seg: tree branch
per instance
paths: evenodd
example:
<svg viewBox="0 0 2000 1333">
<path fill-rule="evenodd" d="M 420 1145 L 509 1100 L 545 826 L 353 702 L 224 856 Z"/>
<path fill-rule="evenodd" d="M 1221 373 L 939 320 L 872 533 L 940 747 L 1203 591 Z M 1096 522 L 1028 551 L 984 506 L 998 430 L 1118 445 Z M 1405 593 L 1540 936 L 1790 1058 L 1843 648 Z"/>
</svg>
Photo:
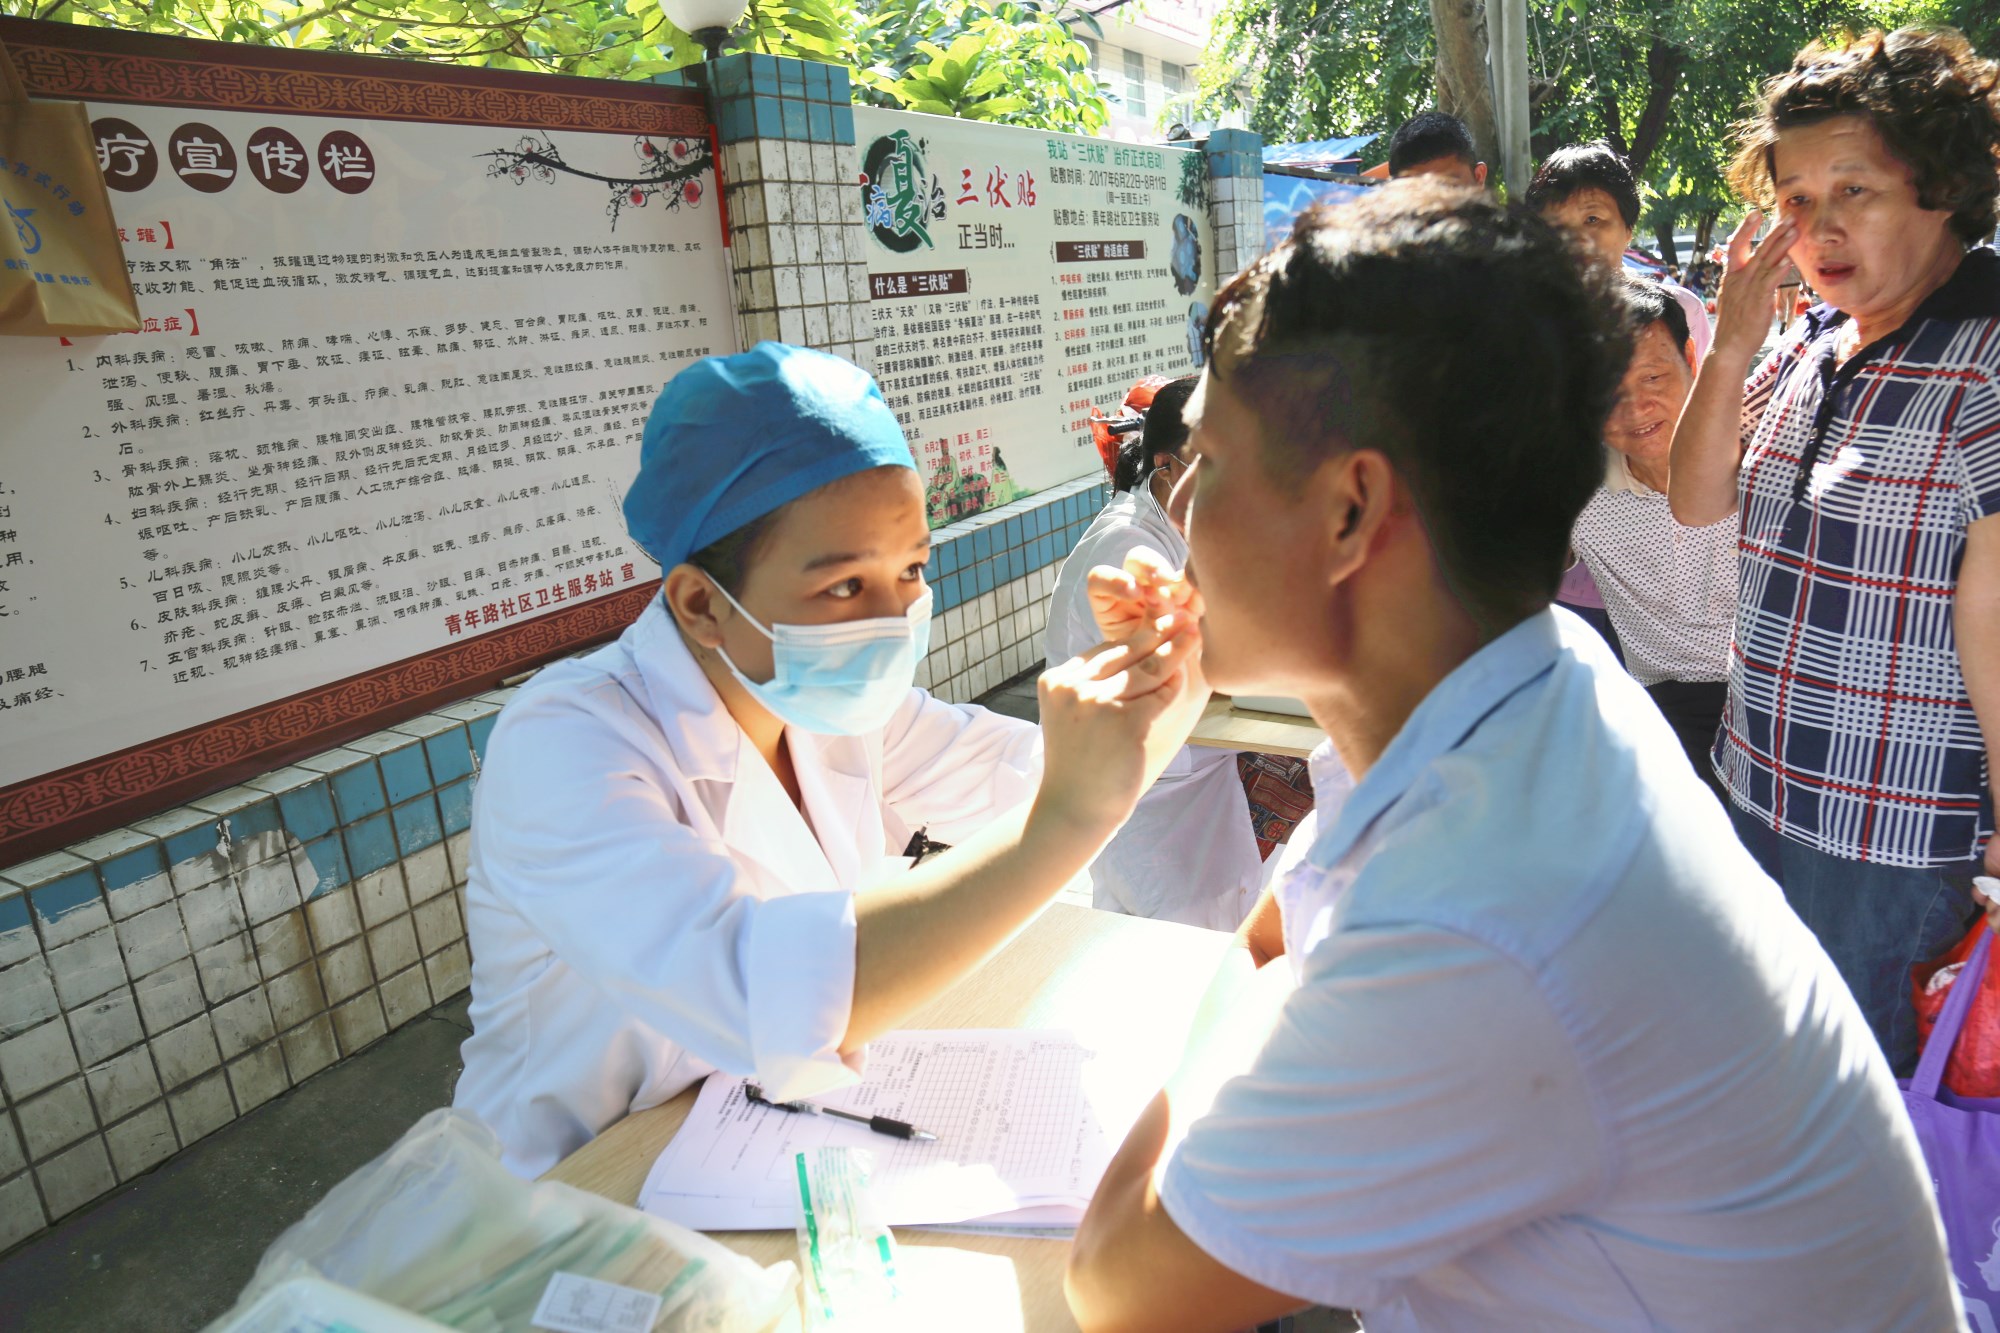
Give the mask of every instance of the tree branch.
<svg viewBox="0 0 2000 1333">
<path fill-rule="evenodd" d="M 1685 48 L 1670 45 L 1655 37 L 1647 54 L 1648 92 L 1646 105 L 1635 128 L 1629 155 L 1634 176 L 1641 176 L 1667 128 L 1673 99 L 1688 59 Z"/>
</svg>

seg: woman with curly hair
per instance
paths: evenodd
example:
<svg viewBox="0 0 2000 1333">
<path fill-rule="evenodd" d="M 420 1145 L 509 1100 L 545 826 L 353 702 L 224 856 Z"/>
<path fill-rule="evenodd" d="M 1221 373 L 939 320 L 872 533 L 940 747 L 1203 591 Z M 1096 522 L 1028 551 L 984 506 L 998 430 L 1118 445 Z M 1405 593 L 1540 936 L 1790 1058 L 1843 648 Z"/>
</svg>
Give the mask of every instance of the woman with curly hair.
<svg viewBox="0 0 2000 1333">
<path fill-rule="evenodd" d="M 1899 1075 L 1914 1068 L 1917 1040 L 1908 969 L 1952 944 L 1977 911 L 1970 876 L 2000 863 L 1994 832 L 1988 740 L 2000 737 L 2000 256 L 1982 242 L 1994 232 L 2000 175 L 2000 70 L 1952 30 L 1902 29 L 1804 49 L 1788 71 L 1768 81 L 1754 115 L 1740 126 L 1731 183 L 1757 206 L 1730 240 L 1714 342 L 1673 438 L 1670 491 L 1675 519 L 1695 527 L 1739 515 L 1740 572 L 1727 704 L 1712 756 L 1739 832 L 1834 959 Z M 1745 381 L 1768 326 L 1775 289 L 1791 264 L 1823 299 Z M 1756 243 L 1764 210 L 1775 210 L 1776 226 Z"/>
</svg>

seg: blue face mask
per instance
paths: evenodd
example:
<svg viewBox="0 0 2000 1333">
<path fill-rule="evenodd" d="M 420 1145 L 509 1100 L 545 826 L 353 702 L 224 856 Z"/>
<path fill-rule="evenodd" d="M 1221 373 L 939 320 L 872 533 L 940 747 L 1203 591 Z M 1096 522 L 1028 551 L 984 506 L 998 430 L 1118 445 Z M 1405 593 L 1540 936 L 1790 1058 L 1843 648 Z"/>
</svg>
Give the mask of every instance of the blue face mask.
<svg viewBox="0 0 2000 1333">
<path fill-rule="evenodd" d="M 864 734 L 884 727 L 913 688 L 917 664 L 928 652 L 933 596 L 928 588 L 902 617 L 873 618 L 818 625 L 761 624 L 717 583 L 725 599 L 773 643 L 774 673 L 770 682 L 752 682 L 719 647 L 718 652 L 739 683 L 770 713 L 787 724 L 815 734 L 850 736 Z"/>
</svg>

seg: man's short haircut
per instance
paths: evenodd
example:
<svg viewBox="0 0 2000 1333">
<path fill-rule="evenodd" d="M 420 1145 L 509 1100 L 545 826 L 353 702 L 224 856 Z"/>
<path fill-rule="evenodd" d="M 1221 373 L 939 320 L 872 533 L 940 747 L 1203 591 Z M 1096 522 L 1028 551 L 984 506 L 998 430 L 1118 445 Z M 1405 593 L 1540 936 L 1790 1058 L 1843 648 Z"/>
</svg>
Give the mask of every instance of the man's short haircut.
<svg viewBox="0 0 2000 1333">
<path fill-rule="evenodd" d="M 1408 168 L 1447 157 L 1462 160 L 1469 167 L 1477 165 L 1478 160 L 1475 145 L 1465 124 L 1456 117 L 1438 110 L 1427 110 L 1413 117 L 1395 131 L 1389 146 L 1388 166 L 1391 177 L 1400 177 Z"/>
<path fill-rule="evenodd" d="M 1602 431 L 1629 359 L 1632 341 L 1613 279 L 1577 262 L 1559 232 L 1522 207 L 1501 205 L 1485 192 L 1420 178 L 1339 207 L 1318 206 L 1299 217 L 1290 238 L 1239 275 L 1217 298 L 1205 334 L 1208 372 L 1256 417 L 1266 471 L 1282 485 L 1343 452 L 1367 447 L 1385 455 L 1412 497 L 1442 573 L 1466 610 L 1494 632 L 1551 601 L 1561 577 L 1574 521 L 1603 477 Z"/>
<path fill-rule="evenodd" d="M 1686 309 L 1660 283 L 1634 274 L 1626 274 L 1622 293 L 1630 324 L 1635 335 L 1654 323 L 1664 324 L 1677 349 L 1687 348 L 1690 343 L 1690 331 Z"/>
<path fill-rule="evenodd" d="M 1980 57 L 1961 34 L 1951 29 L 1904 28 L 1886 34 L 1877 29 L 1840 43 L 1813 42 L 1800 52 L 1789 70 L 1766 81 L 1753 115 L 1736 127 L 1735 156 L 1728 179 L 1740 196 L 1768 210 L 1775 207 L 1773 151 L 1781 131 L 1851 114 L 1868 119 L 1891 153 L 1912 171 L 1920 208 L 1952 212 L 1951 227 L 1967 247 L 1991 236 L 2000 217 L 2000 63 Z"/>
<path fill-rule="evenodd" d="M 1185 407 L 1198 383 L 1198 375 L 1187 375 L 1161 386 L 1147 410 L 1143 429 L 1124 438 L 1113 473 L 1113 490 L 1120 493 L 1129 492 L 1148 480 L 1155 470 L 1155 461 L 1161 453 L 1179 454 L 1189 435 L 1189 428 L 1184 418 Z"/>
<path fill-rule="evenodd" d="M 1580 190 L 1591 188 L 1601 189 L 1615 201 L 1626 229 L 1636 229 L 1640 214 L 1640 199 L 1637 185 L 1626 159 L 1602 141 L 1560 148 L 1543 163 L 1528 186 L 1526 204 L 1539 212 L 1564 202 Z"/>
</svg>

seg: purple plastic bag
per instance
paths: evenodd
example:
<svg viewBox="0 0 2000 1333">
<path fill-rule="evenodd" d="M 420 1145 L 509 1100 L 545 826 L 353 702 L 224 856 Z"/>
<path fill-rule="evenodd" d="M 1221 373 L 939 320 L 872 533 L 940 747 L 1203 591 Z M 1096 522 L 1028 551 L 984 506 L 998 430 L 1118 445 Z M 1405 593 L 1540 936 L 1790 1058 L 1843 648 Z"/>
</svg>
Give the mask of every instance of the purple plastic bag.
<svg viewBox="0 0 2000 1333">
<path fill-rule="evenodd" d="M 1932 1177 L 1946 1235 L 1952 1269 L 1966 1306 L 1969 1328 L 1975 1333 L 2000 1333 L 2000 1099 L 1962 1098 L 1941 1086 L 1942 1076 L 1974 998 L 1983 984 L 1993 935 L 1989 931 L 1982 936 L 1951 988 L 1939 1020 L 1929 1039 L 1914 1077 L 1901 1085 L 1906 1105 Z"/>
</svg>

